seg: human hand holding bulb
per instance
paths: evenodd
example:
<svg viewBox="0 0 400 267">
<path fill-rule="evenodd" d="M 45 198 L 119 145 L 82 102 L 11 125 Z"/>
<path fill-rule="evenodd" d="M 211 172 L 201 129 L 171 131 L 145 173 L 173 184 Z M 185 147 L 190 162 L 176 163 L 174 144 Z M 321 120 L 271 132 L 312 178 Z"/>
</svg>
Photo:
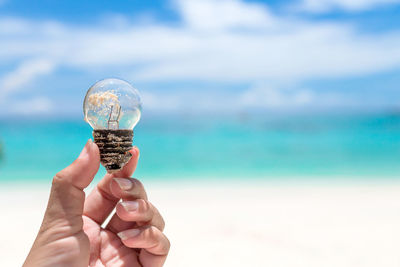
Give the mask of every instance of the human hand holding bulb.
<svg viewBox="0 0 400 267">
<path fill-rule="evenodd" d="M 142 183 L 136 179 L 130 177 L 136 168 L 139 157 L 139 151 L 136 147 L 132 147 L 127 151 L 130 155 L 128 161 L 122 169 L 118 171 L 108 172 L 86 198 L 83 190 L 90 184 L 99 168 L 101 152 L 96 144 L 89 140 L 79 156 L 71 165 L 55 175 L 47 208 L 37 237 L 23 267 L 65 267 L 75 266 L 90 267 L 110 266 L 121 267 L 125 266 L 140 267 L 162 267 L 169 251 L 170 244 L 166 236 L 162 233 L 165 223 L 159 212 L 149 201 Z M 134 126 L 140 118 L 140 100 L 129 110 L 122 103 L 123 95 L 115 89 L 114 93 L 118 95 L 119 102 L 112 100 L 102 103 L 109 107 L 109 115 L 99 116 L 94 127 L 105 127 L 97 130 L 117 131 L 122 130 L 132 131 Z M 118 103 L 121 107 L 121 112 L 128 111 L 125 115 L 132 111 L 130 118 L 125 119 L 121 113 L 114 113 Z M 89 123 L 93 123 L 90 111 L 91 107 L 85 111 L 85 116 Z M 105 224 L 106 218 L 116 209 L 109 222 Z M 130 129 L 120 129 L 122 125 L 126 125 Z M 93 113 L 99 115 L 99 110 Z"/>
</svg>

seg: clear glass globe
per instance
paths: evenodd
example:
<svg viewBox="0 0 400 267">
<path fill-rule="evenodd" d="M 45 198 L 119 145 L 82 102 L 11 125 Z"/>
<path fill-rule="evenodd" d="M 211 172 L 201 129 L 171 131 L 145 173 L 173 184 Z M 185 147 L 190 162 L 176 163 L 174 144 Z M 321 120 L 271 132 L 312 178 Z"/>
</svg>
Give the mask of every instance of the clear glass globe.
<svg viewBox="0 0 400 267">
<path fill-rule="evenodd" d="M 93 129 L 126 129 L 131 130 L 138 122 L 141 116 L 141 101 L 139 93 L 134 87 L 124 80 L 111 78 L 99 81 L 89 88 L 84 100 L 83 108 L 85 121 L 89 123 Z"/>
</svg>

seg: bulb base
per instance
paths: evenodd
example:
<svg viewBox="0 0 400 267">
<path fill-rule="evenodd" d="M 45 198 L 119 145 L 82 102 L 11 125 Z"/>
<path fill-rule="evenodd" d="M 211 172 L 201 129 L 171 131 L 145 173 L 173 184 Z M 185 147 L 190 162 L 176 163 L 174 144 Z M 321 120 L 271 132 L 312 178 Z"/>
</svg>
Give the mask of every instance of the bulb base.
<svg viewBox="0 0 400 267">
<path fill-rule="evenodd" d="M 94 130 L 93 133 L 94 141 L 97 145 L 99 147 L 101 164 L 104 166 L 108 173 L 113 173 L 118 171 L 122 169 L 132 156 L 129 151 L 132 147 L 133 135 L 133 130 L 107 130 L 101 129 L 103 130 Z"/>
</svg>

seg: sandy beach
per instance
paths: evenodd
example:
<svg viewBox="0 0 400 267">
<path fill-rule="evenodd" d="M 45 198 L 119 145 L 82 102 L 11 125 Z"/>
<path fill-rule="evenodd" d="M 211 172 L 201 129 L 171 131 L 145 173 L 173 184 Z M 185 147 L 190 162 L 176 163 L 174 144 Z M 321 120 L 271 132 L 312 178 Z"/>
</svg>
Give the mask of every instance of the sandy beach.
<svg viewBox="0 0 400 267">
<path fill-rule="evenodd" d="M 164 216 L 167 224 L 165 231 L 172 243 L 170 255 L 165 266 L 177 267 L 218 266 L 272 266 L 276 267 L 283 266 L 333 266 L 337 267 L 378 266 L 383 267 L 400 266 L 400 256 L 398 252 L 400 245 L 400 183 L 388 182 L 352 183 L 338 182 L 322 183 L 282 184 L 261 182 L 235 183 L 227 182 L 144 182 L 151 200 L 160 210 Z M 20 266 L 29 250 L 38 229 L 47 201 L 49 185 L 45 184 L 26 185 L 20 184 L 2 184 L 0 191 L 0 198 L 2 210 L 0 251 L 2 256 L 2 266 Z"/>
</svg>

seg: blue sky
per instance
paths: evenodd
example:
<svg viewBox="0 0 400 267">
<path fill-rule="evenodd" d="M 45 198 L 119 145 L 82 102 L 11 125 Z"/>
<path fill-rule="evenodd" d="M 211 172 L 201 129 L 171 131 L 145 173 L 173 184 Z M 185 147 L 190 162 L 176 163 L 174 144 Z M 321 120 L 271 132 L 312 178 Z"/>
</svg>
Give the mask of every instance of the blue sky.
<svg viewBox="0 0 400 267">
<path fill-rule="evenodd" d="M 267 112 L 292 111 L 398 110 L 400 106 L 400 0 L 328 0 L 252 1 L 234 0 L 109 1 L 104 0 L 76 1 L 44 1 L 0 0 L 0 111 L 2 115 L 55 116 L 80 116 L 83 97 L 89 86 L 99 79 L 112 76 L 123 78 L 133 83 L 142 93 L 145 111 L 150 113 L 175 112 L 206 112 L 235 113 L 254 110 Z"/>
</svg>

